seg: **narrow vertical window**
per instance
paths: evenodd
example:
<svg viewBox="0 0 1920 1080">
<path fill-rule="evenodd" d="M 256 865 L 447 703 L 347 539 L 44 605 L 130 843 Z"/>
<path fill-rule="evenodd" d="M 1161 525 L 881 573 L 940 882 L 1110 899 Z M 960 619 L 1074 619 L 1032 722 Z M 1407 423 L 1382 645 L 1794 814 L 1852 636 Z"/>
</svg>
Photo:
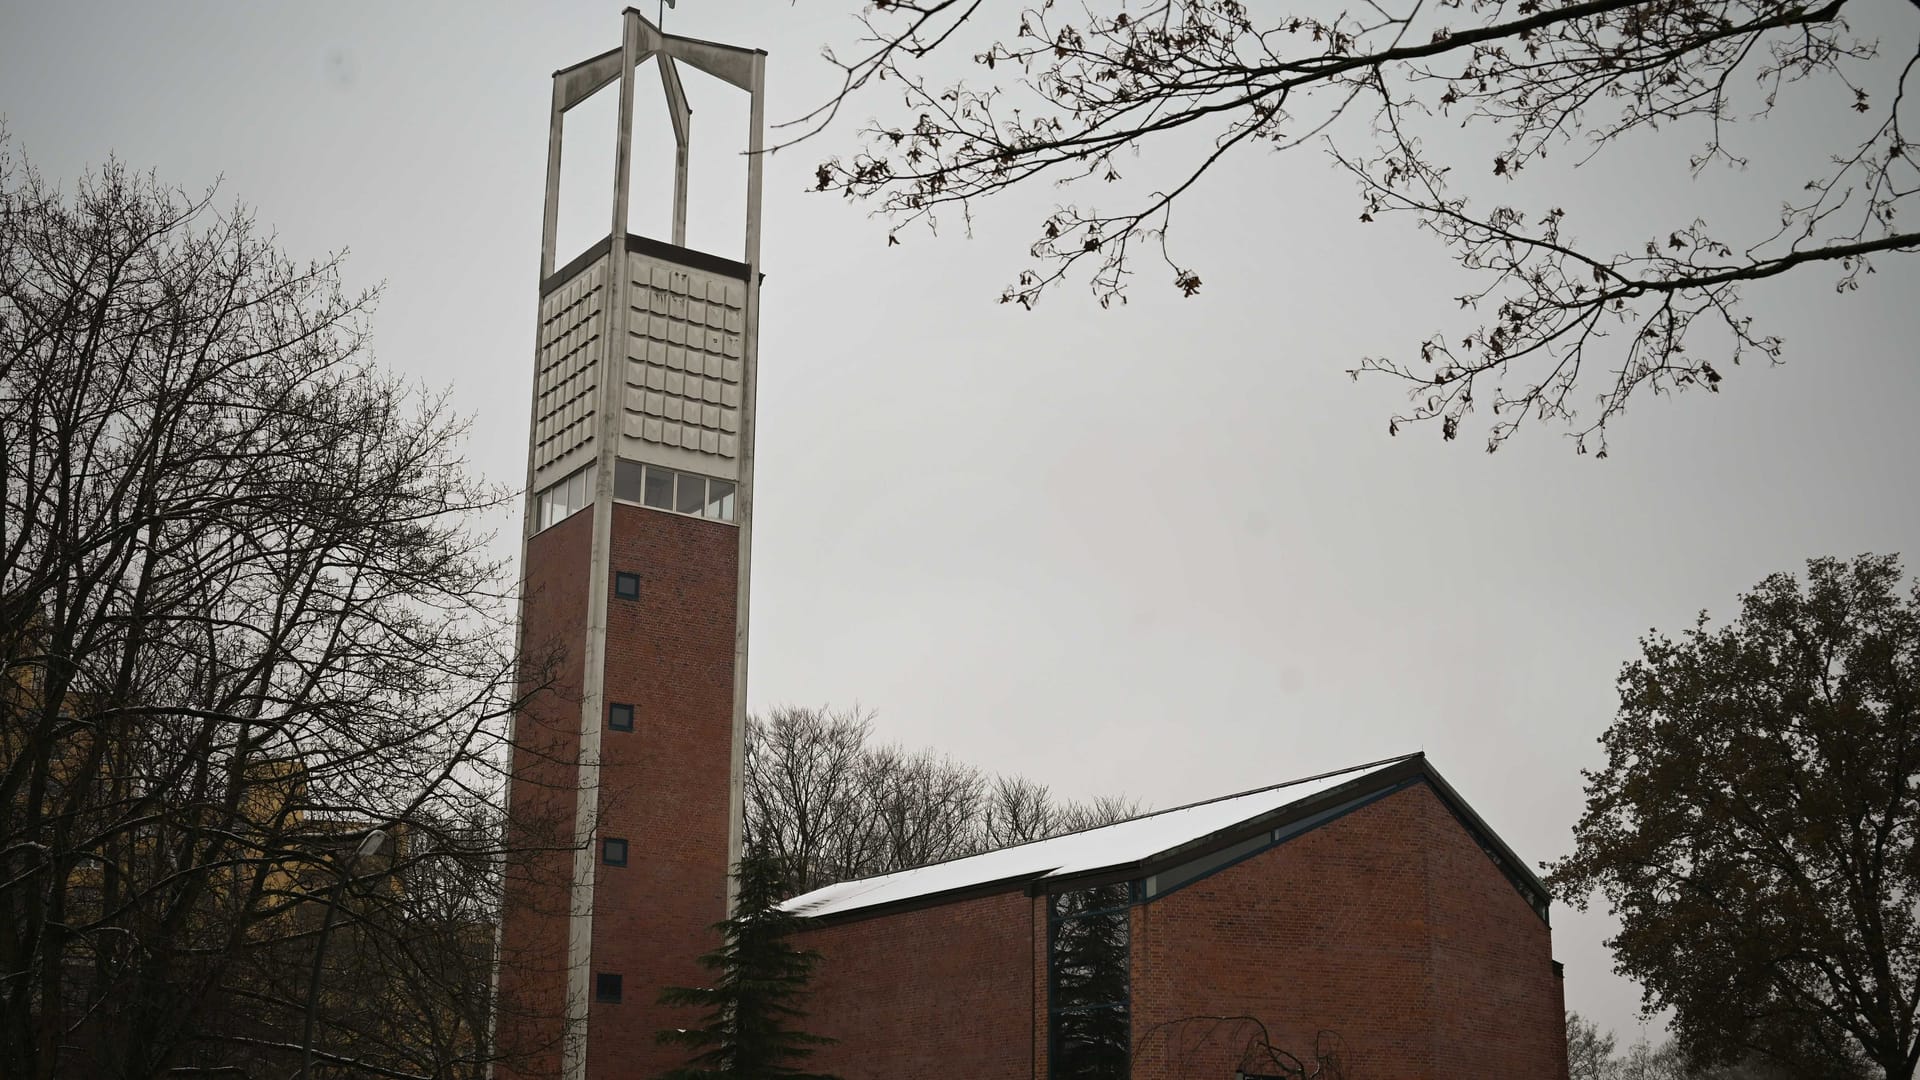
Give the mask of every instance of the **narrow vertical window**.
<svg viewBox="0 0 1920 1080">
<path fill-rule="evenodd" d="M 1052 898 L 1049 926 L 1049 1063 L 1052 1077 L 1079 1080 L 1125 1080 L 1130 1071 L 1130 883 L 1119 884 L 1058 894 Z"/>
<path fill-rule="evenodd" d="M 677 491 L 674 509 L 678 512 L 693 515 L 699 515 L 706 500 L 706 478 L 694 474 L 678 473 Z"/>
<path fill-rule="evenodd" d="M 672 509 L 675 473 L 671 470 L 648 465 L 645 470 L 643 501 L 644 505 L 660 509 Z"/>
<path fill-rule="evenodd" d="M 567 479 L 567 501 L 569 514 L 587 506 L 592 495 L 588 489 L 588 470 L 584 467 Z"/>
<path fill-rule="evenodd" d="M 642 501 L 643 476 L 644 466 L 640 463 L 623 459 L 617 459 L 615 465 L 614 497 L 618 500 L 637 503 Z"/>
<path fill-rule="evenodd" d="M 733 482 L 713 479 L 708 481 L 707 490 L 707 503 L 704 516 L 723 521 L 733 521 L 733 515 L 735 486 Z"/>
</svg>

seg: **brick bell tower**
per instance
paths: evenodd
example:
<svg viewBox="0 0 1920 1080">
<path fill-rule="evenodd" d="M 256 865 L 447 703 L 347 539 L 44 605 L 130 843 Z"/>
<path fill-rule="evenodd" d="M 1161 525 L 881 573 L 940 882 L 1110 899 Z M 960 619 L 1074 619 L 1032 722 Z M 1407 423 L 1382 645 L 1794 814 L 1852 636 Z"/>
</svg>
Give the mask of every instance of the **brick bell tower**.
<svg viewBox="0 0 1920 1080">
<path fill-rule="evenodd" d="M 759 264 L 765 52 L 669 35 L 629 7 L 620 47 L 556 72 L 551 105 L 522 571 L 520 680 L 530 705 L 516 718 L 505 900 L 500 930 L 494 1034 L 499 1076 L 568 1080 L 648 1078 L 685 1060 L 685 1051 L 657 1045 L 656 1032 L 695 1020 L 656 1003 L 661 988 L 706 980 L 696 958 L 716 943 L 711 927 L 728 912 L 730 866 L 739 857 L 760 268 Z M 750 95 L 744 244 L 739 260 L 685 247 L 690 121 L 681 63 Z M 567 110 L 618 81 L 619 113 L 610 231 L 599 243 L 556 269 L 556 234 L 563 127 Z M 677 143 L 671 241 L 627 232 L 636 77 L 651 59 Z"/>
</svg>

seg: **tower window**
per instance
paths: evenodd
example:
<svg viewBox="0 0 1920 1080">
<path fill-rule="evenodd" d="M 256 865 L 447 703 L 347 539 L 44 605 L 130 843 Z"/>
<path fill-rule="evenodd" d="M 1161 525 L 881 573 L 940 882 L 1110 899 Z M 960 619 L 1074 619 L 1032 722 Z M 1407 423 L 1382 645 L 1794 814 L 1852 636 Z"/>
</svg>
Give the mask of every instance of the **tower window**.
<svg viewBox="0 0 1920 1080">
<path fill-rule="evenodd" d="M 602 840 L 603 862 L 611 866 L 626 866 L 628 859 L 628 841 L 622 838 L 606 838 Z"/>
<path fill-rule="evenodd" d="M 568 476 L 541 490 L 535 498 L 532 512 L 537 533 L 553 525 L 590 505 L 593 498 L 588 476 L 591 466 L 579 468 Z"/>
<path fill-rule="evenodd" d="M 634 729 L 634 709 L 632 705 L 627 703 L 613 703 L 609 705 L 608 722 L 610 730 L 630 732 Z"/>
<path fill-rule="evenodd" d="M 641 463 L 625 459 L 617 459 L 615 465 L 614 499 L 630 502 L 641 502 L 642 496 L 644 467 Z"/>
<path fill-rule="evenodd" d="M 638 600 L 640 592 L 640 580 L 638 574 L 618 571 L 615 575 L 615 594 L 617 598 L 627 600 Z"/>
<path fill-rule="evenodd" d="M 622 999 L 622 974 L 601 972 L 596 974 L 596 986 L 595 995 L 596 1001 L 606 1003 L 620 1003 Z"/>
<path fill-rule="evenodd" d="M 706 502 L 706 477 L 688 473 L 679 473 L 677 480 L 677 491 L 674 509 L 680 513 L 698 516 L 701 512 Z"/>
<path fill-rule="evenodd" d="M 734 522 L 736 484 L 732 481 L 681 471 L 658 465 L 617 459 L 614 473 L 614 499 L 695 517 L 727 522 Z"/>
<path fill-rule="evenodd" d="M 731 521 L 734 517 L 734 502 L 735 484 L 729 481 L 710 479 L 707 486 L 707 503 L 703 516 L 720 520 Z"/>
<path fill-rule="evenodd" d="M 647 506 L 662 509 L 673 509 L 674 474 L 673 470 L 651 467 L 646 470 L 644 486 L 643 504 Z"/>
</svg>

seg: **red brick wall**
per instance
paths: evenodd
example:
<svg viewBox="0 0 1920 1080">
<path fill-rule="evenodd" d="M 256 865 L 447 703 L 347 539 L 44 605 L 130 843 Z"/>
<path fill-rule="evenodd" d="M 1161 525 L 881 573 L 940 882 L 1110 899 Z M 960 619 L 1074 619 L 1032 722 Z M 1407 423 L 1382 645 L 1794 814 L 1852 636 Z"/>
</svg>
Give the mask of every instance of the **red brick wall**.
<svg viewBox="0 0 1920 1080">
<path fill-rule="evenodd" d="M 521 692 L 533 694 L 516 720 L 504 908 L 496 1046 L 502 1057 L 501 1076 L 549 1079 L 559 1074 L 566 985 L 565 965 L 581 695 L 592 510 L 576 514 L 534 537 L 528 544 L 521 632 Z"/>
<path fill-rule="evenodd" d="M 1348 1080 L 1459 1080 L 1492 1076 L 1566 1080 L 1562 988 L 1552 969 L 1549 931 L 1429 787 L 1416 785 L 1376 801 L 1279 846 L 1132 910 L 1134 1077 L 1145 1080 L 1231 1075 L 1258 1026 L 1243 1016 L 1265 1025 L 1266 1038 L 1310 1062 L 1319 1046 L 1338 1050 Z M 805 930 L 798 939 L 823 953 L 813 983 L 808 1030 L 841 1039 L 809 1064 L 851 1079 L 931 1075 L 983 1078 L 1046 1077 L 1046 901 L 1016 891 Z"/>
<path fill-rule="evenodd" d="M 649 1079 L 685 1060 L 685 1051 L 656 1044 L 659 1029 L 692 1025 L 699 1017 L 657 1005 L 658 992 L 666 986 L 704 985 L 710 977 L 696 960 L 718 942 L 710 927 L 725 917 L 726 899 L 739 531 L 731 525 L 626 505 L 613 506 L 611 570 L 642 577 L 638 601 L 615 599 L 610 575 L 605 699 L 635 705 L 634 732 L 603 730 L 599 835 L 629 840 L 628 866 L 597 865 L 593 927 L 593 967 L 624 976 L 623 1002 L 590 1006 L 588 1070 L 593 1080 Z"/>
<path fill-rule="evenodd" d="M 807 1067 L 853 1080 L 932 1076 L 995 1080 L 1031 1077 L 1041 1046 L 1032 1022 L 1034 1005 L 1045 1010 L 1044 957 L 1045 903 L 1016 890 L 925 909 L 805 930 L 797 942 L 823 953 L 811 986 L 807 1030 L 841 1040 L 810 1058 Z"/>
<path fill-rule="evenodd" d="M 1428 786 L 1417 785 L 1372 803 L 1286 843 L 1135 909 L 1133 924 L 1135 1075 L 1139 1079 L 1231 1074 L 1253 1025 L 1184 1021 L 1198 1015 L 1249 1015 L 1265 1023 L 1271 1043 L 1310 1061 L 1324 1030 L 1335 1034 L 1348 1077 L 1439 1080 L 1500 1076 L 1558 1079 L 1566 1077 L 1560 986 L 1553 974 L 1548 930 Z"/>
<path fill-rule="evenodd" d="M 1225 1025 L 1187 1020 L 1201 1015 L 1250 1016 L 1266 1024 L 1269 1042 L 1310 1062 L 1321 1030 L 1338 1035 L 1350 1076 L 1399 1080 L 1434 1077 L 1431 1021 L 1427 1009 L 1433 978 L 1428 936 L 1429 883 L 1424 855 L 1430 797 L 1408 791 L 1384 798 L 1261 854 L 1135 908 L 1133 922 L 1135 1076 L 1143 1078 L 1231 1075 L 1255 1029 L 1247 1023 Z"/>
<path fill-rule="evenodd" d="M 1563 984 L 1552 971 L 1550 931 L 1472 838 L 1441 805 L 1432 818 L 1427 858 L 1435 886 L 1431 911 L 1436 1005 L 1436 1075 L 1446 1080 L 1501 1076 L 1567 1080 Z M 1419 793 L 1429 802 L 1439 802 L 1423 787 Z"/>
</svg>

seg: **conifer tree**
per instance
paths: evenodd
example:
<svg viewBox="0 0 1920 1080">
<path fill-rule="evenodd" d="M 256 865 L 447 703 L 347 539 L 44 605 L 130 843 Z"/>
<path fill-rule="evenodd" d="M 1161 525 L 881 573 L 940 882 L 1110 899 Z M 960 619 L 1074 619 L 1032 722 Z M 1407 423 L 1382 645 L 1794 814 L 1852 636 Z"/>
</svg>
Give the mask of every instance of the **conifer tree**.
<svg viewBox="0 0 1920 1080">
<path fill-rule="evenodd" d="M 696 1052 L 686 1065 L 665 1074 L 661 1080 L 840 1080 L 833 1076 L 805 1071 L 800 1064 L 819 1047 L 835 1040 L 801 1031 L 797 1025 L 806 1016 L 801 1004 L 818 952 L 794 947 L 787 939 L 802 920 L 781 909 L 781 866 L 764 849 L 750 848 L 736 868 L 738 892 L 733 916 L 716 926 L 723 936 L 720 948 L 701 957 L 701 963 L 715 974 L 713 986 L 666 988 L 660 999 L 664 1005 L 703 1008 L 705 1015 L 699 1028 L 662 1030 L 657 1037 L 662 1043 L 684 1046 Z"/>
</svg>

